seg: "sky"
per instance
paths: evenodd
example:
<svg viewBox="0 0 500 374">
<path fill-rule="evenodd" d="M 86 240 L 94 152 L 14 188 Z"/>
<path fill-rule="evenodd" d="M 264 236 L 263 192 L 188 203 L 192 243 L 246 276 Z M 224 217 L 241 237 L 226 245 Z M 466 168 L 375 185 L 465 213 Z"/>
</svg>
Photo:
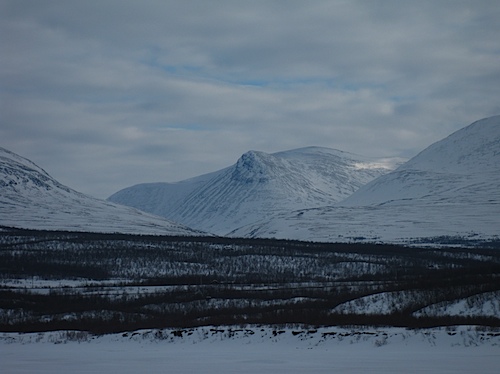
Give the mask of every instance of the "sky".
<svg viewBox="0 0 500 374">
<path fill-rule="evenodd" d="M 328 1 L 152 0 L 20 1 L 0 0 L 0 146 L 32 160 L 64 185 L 102 199 L 123 188 L 140 183 L 178 181 L 233 165 L 244 152 L 256 150 L 270 153 L 308 146 L 323 146 L 367 156 L 412 157 L 426 147 L 477 120 L 500 113 L 500 2 L 496 0 L 402 0 Z"/>
</svg>

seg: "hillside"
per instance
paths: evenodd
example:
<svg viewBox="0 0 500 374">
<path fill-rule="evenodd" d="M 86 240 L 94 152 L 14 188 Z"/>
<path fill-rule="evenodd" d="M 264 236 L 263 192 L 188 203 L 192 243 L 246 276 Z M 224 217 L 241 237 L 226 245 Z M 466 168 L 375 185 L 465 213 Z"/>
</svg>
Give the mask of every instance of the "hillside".
<svg viewBox="0 0 500 374">
<path fill-rule="evenodd" d="M 392 170 L 402 160 L 394 158 L 379 159 L 360 156 L 328 148 L 314 147 L 298 149 L 270 154 L 254 151 L 250 151 L 242 155 L 235 165 L 222 170 L 175 184 L 161 183 L 136 185 L 118 192 L 110 197 L 109 200 L 163 216 L 197 229 L 223 235 L 245 225 L 257 222 L 275 214 L 301 209 L 320 207 L 342 200 L 371 180 Z"/>
<path fill-rule="evenodd" d="M 55 230 L 68 230 L 98 232 L 149 233 L 168 235 L 199 235 L 200 233 L 183 226 L 143 212 L 106 201 L 93 198 L 73 190 L 54 179 L 46 172 L 31 161 L 0 147 L 0 225 L 10 227 Z"/>
<path fill-rule="evenodd" d="M 446 138 L 433 144 L 394 171 L 373 181 L 362 188 L 344 201 L 343 205 L 359 206 L 364 205 L 395 204 L 405 201 L 415 200 L 433 202 L 446 201 L 465 204 L 487 202 L 498 205 L 500 197 L 500 115 L 478 121 L 452 134 Z"/>
<path fill-rule="evenodd" d="M 496 327 L 500 326 L 499 304 L 496 300 L 499 294 L 500 254 L 499 249 L 413 248 L 391 245 L 300 242 L 296 241 L 209 237 L 167 237 L 161 236 L 5 230 L 0 238 L 0 331 L 21 331 L 78 330 L 100 333 L 131 331 L 143 328 L 184 328 L 205 325 L 282 325 L 290 323 L 318 326 L 348 325 L 421 327 L 472 324 Z"/>
<path fill-rule="evenodd" d="M 478 121 L 433 144 L 397 169 L 370 182 L 341 202 L 325 207 L 301 210 L 274 216 L 260 223 L 235 230 L 233 235 L 287 238 L 293 239 L 333 241 L 432 242 L 437 240 L 450 242 L 460 238 L 468 241 L 497 239 L 500 231 L 500 115 Z"/>
</svg>

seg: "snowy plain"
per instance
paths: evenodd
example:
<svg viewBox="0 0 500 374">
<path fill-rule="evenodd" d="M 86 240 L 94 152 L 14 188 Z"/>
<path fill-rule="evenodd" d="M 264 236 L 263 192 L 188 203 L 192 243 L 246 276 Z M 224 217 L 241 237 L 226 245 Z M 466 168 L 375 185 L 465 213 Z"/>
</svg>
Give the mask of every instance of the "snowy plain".
<svg viewBox="0 0 500 374">
<path fill-rule="evenodd" d="M 424 373 L 497 373 L 500 362 L 500 334 L 471 327 L 459 327 L 443 329 L 409 330 L 398 328 L 374 328 L 346 329 L 330 327 L 311 330 L 296 328 L 275 329 L 271 327 L 231 328 L 200 327 L 186 330 L 147 330 L 94 337 L 63 332 L 34 333 L 28 334 L 6 333 L 0 334 L 0 370 L 5 373 L 61 373 L 70 371 L 76 373 L 220 373 Z"/>
</svg>

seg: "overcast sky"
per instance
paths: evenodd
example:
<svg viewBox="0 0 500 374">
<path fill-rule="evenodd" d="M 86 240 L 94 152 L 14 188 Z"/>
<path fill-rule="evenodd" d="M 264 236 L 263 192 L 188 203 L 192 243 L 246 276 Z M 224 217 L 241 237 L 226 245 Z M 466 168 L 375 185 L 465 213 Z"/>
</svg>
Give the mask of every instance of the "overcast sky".
<svg viewBox="0 0 500 374">
<path fill-rule="evenodd" d="M 127 0 L 44 1 L 0 0 L 0 145 L 35 162 L 65 185 L 103 199 L 124 187 L 146 182 L 173 182 L 230 166 L 247 150 L 273 152 L 313 145 L 333 148 L 369 156 L 413 156 L 428 145 L 479 119 L 500 113 L 500 4 L 499 0 L 365 1 L 253 1 Z"/>
</svg>

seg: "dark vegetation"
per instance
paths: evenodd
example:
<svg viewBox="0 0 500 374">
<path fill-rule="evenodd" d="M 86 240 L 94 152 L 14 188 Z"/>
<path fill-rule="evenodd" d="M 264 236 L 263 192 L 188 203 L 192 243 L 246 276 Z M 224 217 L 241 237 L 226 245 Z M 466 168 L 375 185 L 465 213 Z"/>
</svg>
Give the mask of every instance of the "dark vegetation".
<svg viewBox="0 0 500 374">
<path fill-rule="evenodd" d="M 500 293 L 500 250 L 496 248 L 411 248 L 389 245 L 365 244 L 330 244 L 281 240 L 239 239 L 208 237 L 168 237 L 19 230 L 4 228 L 0 233 L 0 331 L 40 331 L 66 329 L 105 333 L 145 328 L 188 327 L 204 325 L 281 324 L 328 325 L 377 325 L 423 327 L 469 324 L 500 327 L 500 317 L 457 316 L 414 313 L 430 305 L 465 299 L 471 304 Z M 385 293 L 390 308 L 386 313 L 370 312 L 365 296 Z M 346 302 L 352 307 L 342 309 Z"/>
</svg>

